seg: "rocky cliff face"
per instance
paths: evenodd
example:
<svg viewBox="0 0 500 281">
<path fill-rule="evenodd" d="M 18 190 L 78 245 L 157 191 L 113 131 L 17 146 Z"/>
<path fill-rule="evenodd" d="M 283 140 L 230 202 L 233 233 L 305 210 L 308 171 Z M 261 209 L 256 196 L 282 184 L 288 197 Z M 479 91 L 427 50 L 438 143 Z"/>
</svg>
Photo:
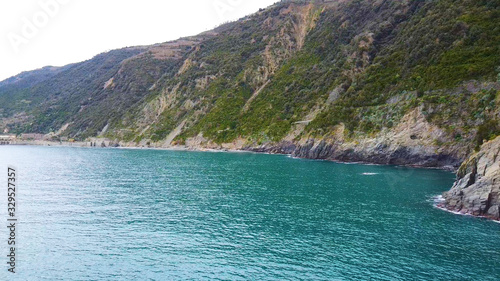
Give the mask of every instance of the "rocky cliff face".
<svg viewBox="0 0 500 281">
<path fill-rule="evenodd" d="M 455 143 L 445 146 L 436 143 L 452 143 L 452 139 L 440 128 L 427 122 L 420 109 L 415 109 L 404 116 L 399 124 L 395 128 L 383 130 L 375 135 L 367 136 L 356 136 L 349 138 L 344 135 L 345 127 L 341 125 L 334 130 L 330 136 L 318 139 L 306 137 L 298 141 L 284 141 L 273 145 L 267 144 L 259 146 L 248 146 L 243 149 L 255 151 L 290 154 L 295 157 L 314 159 L 322 159 L 349 162 L 361 162 L 396 165 L 408 165 L 422 167 L 437 167 L 455 170 L 467 156 L 467 149 L 465 144 Z"/>
<path fill-rule="evenodd" d="M 471 215 L 488 217 L 496 220 L 500 220 L 500 137 L 497 138 L 484 144 L 479 152 L 476 153 L 463 163 L 458 172 L 457 176 L 457 180 L 451 190 L 443 195 L 445 202 L 443 206 L 449 210 Z"/>
</svg>

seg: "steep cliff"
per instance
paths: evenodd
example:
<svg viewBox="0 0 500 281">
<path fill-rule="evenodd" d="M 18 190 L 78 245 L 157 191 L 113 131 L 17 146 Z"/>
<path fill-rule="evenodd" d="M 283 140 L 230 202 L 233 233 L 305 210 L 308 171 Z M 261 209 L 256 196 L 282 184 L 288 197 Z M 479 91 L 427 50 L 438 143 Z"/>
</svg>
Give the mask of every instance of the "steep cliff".
<svg viewBox="0 0 500 281">
<path fill-rule="evenodd" d="M 445 202 L 443 206 L 450 210 L 466 214 L 491 218 L 496 220 L 500 220 L 500 137 L 483 144 L 480 151 L 471 156 L 468 160 L 463 163 L 457 174 L 457 180 L 451 190 L 443 195 Z"/>
</svg>

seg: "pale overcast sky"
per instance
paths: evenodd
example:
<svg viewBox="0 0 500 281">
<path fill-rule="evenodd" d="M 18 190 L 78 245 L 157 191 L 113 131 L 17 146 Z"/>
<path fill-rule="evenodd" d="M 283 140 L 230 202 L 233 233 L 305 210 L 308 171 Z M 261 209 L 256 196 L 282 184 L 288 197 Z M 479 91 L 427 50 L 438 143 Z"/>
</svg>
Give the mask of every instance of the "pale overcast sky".
<svg viewBox="0 0 500 281">
<path fill-rule="evenodd" d="M 224 22 L 237 19 L 273 4 L 276 0 L 141 0 L 0 0 L 0 81 L 24 71 L 36 69 L 48 65 L 60 66 L 89 59 L 95 55 L 108 50 L 129 46 L 145 45 L 174 40 L 180 37 L 192 35 L 211 29 Z"/>
</svg>

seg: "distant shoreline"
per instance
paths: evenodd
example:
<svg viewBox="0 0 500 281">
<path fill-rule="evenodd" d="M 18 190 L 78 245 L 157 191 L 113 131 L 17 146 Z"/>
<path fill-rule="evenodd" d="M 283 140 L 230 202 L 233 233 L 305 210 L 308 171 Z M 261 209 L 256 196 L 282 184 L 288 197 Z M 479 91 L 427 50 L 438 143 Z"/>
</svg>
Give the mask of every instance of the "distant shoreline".
<svg viewBox="0 0 500 281">
<path fill-rule="evenodd" d="M 385 164 L 362 161 L 344 161 L 332 159 L 307 158 L 295 156 L 291 156 L 293 154 L 268 152 L 242 149 L 216 148 L 205 148 L 201 146 L 192 146 L 192 147 L 176 145 L 177 146 L 163 147 L 141 146 L 133 146 L 129 145 L 125 146 L 120 145 L 118 146 L 89 146 L 90 141 L 86 142 L 71 142 L 63 141 L 65 142 L 43 141 L 21 141 L 5 145 L 8 146 L 35 146 L 58 147 L 94 148 L 100 149 L 101 148 L 113 149 L 136 150 L 184 151 L 203 152 L 215 152 L 246 153 L 274 155 L 281 155 L 290 156 L 291 158 L 298 159 L 322 161 L 326 161 L 343 164 L 377 165 L 384 166 L 392 166 L 436 170 L 442 170 L 456 173 L 456 169 L 447 166 L 437 167 L 432 167 L 408 164 L 404 165 Z"/>
<path fill-rule="evenodd" d="M 280 153 L 273 153 L 259 152 L 247 150 L 232 149 L 228 149 L 220 148 L 222 149 L 209 148 L 197 147 L 177 146 L 163 147 L 141 146 L 99 146 L 101 145 L 91 146 L 89 145 L 90 141 L 88 142 L 71 142 L 63 141 L 65 142 L 43 141 L 19 141 L 7 144 L 2 144 L 2 146 L 33 146 L 56 147 L 64 147 L 87 148 L 94 148 L 98 149 L 103 148 L 112 149 L 145 150 L 154 150 L 177 151 L 187 151 L 210 152 L 223 152 L 244 153 L 267 154 L 278 154 Z M 281 155 L 288 155 L 290 154 L 279 154 Z"/>
</svg>

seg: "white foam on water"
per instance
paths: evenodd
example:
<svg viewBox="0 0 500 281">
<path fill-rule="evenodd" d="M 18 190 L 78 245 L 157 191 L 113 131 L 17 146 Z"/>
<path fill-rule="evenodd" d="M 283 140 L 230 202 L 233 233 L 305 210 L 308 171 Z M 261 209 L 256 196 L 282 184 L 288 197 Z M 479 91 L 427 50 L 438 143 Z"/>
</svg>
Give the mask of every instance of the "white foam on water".
<svg viewBox="0 0 500 281">
<path fill-rule="evenodd" d="M 373 175 L 377 175 L 380 173 L 370 173 L 366 172 L 368 173 L 362 173 L 362 175 L 372 176 Z"/>
<path fill-rule="evenodd" d="M 439 196 L 432 197 L 433 202 L 436 203 L 441 203 L 445 201 L 445 200 L 442 195 L 437 195 Z"/>
</svg>

